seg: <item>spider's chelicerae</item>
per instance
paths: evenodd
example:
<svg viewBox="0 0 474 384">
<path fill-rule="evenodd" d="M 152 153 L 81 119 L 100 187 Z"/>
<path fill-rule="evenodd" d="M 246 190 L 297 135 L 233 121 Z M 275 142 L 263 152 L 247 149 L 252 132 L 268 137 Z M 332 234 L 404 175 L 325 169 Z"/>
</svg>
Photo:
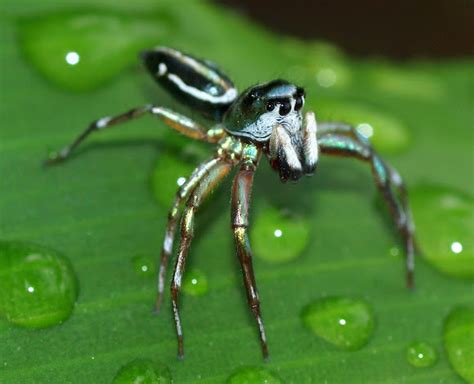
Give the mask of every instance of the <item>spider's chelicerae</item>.
<svg viewBox="0 0 474 384">
<path fill-rule="evenodd" d="M 94 122 L 71 144 L 49 158 L 48 163 L 55 163 L 67 159 L 73 150 L 91 133 L 148 114 L 159 117 L 163 122 L 190 138 L 216 144 L 215 153 L 210 159 L 199 165 L 179 189 L 170 211 L 160 261 L 156 310 L 160 308 L 163 296 L 166 269 L 173 247 L 175 232 L 180 218 L 181 238 L 171 286 L 171 299 L 178 340 L 178 356 L 183 358 L 183 335 L 178 304 L 178 296 L 181 286 L 186 260 L 193 235 L 194 215 L 203 200 L 230 172 L 234 167 L 238 168 L 233 184 L 231 204 L 231 225 L 240 262 L 249 306 L 257 322 L 263 356 L 268 358 L 268 349 L 252 263 L 252 254 L 248 236 L 250 198 L 255 171 L 262 156 L 266 156 L 274 170 L 278 172 L 282 181 L 296 181 L 304 175 L 312 175 L 316 168 L 319 154 L 324 154 L 357 158 L 370 164 L 376 185 L 386 202 L 403 240 L 406 253 L 406 275 L 408 288 L 413 286 L 414 257 L 414 242 L 413 229 L 406 191 L 401 178 L 395 169 L 386 164 L 373 149 L 368 140 L 349 125 L 337 122 L 317 122 L 313 112 L 302 113 L 306 96 L 303 89 L 282 79 L 252 86 L 239 94 L 232 82 L 215 64 L 169 48 L 160 47 L 143 53 L 142 58 L 145 65 L 155 80 L 181 101 L 214 121 L 212 127 L 207 128 L 184 116 L 162 106 L 148 105 L 136 108 L 115 117 L 104 117 Z"/>
</svg>

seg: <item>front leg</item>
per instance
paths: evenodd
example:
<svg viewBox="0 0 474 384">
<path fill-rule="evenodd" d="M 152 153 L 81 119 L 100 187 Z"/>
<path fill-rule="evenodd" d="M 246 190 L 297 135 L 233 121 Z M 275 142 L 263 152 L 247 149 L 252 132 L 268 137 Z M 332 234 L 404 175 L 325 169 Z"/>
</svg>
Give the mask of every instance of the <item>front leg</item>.
<svg viewBox="0 0 474 384">
<path fill-rule="evenodd" d="M 269 356 L 268 349 L 264 327 L 260 311 L 260 302 L 255 280 L 252 262 L 252 253 L 247 233 L 248 225 L 248 214 L 255 167 L 254 163 L 244 163 L 240 169 L 234 180 L 232 195 L 231 210 L 232 227 L 238 256 L 242 269 L 244 282 L 249 306 L 256 320 L 258 328 L 263 356 L 267 360 Z"/>
</svg>

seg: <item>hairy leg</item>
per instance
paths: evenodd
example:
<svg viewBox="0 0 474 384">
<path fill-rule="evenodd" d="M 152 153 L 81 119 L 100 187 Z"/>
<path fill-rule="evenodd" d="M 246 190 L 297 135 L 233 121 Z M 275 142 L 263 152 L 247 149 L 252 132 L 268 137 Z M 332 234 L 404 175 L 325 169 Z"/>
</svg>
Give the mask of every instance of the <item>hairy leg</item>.
<svg viewBox="0 0 474 384">
<path fill-rule="evenodd" d="M 408 201 L 408 196 L 401 177 L 396 170 L 385 163 L 371 146 L 369 141 L 350 126 L 340 123 L 319 123 L 318 144 L 322 153 L 340 156 L 354 157 L 368 162 L 371 166 L 375 182 L 388 206 L 397 228 L 403 239 L 406 252 L 406 274 L 407 286 L 411 289 L 414 285 L 414 226 L 412 220 L 411 213 Z"/>
<path fill-rule="evenodd" d="M 254 163 L 243 163 L 240 169 L 234 180 L 231 204 L 231 223 L 239 260 L 242 267 L 243 277 L 245 287 L 249 306 L 256 320 L 259 332 L 260 339 L 263 357 L 267 359 L 269 355 L 265 332 L 260 310 L 260 302 L 255 279 L 252 262 L 252 253 L 248 237 L 247 231 L 249 223 L 248 214 L 254 175 L 255 167 Z"/>
<path fill-rule="evenodd" d="M 169 126 L 187 136 L 194 139 L 208 141 L 207 130 L 192 120 L 169 109 L 157 106 L 149 105 L 144 106 L 132 109 L 125 113 L 112 117 L 104 117 L 91 123 L 72 143 L 66 146 L 58 152 L 51 155 L 47 161 L 47 164 L 54 164 L 66 160 L 76 147 L 77 147 L 91 134 L 112 126 L 140 117 L 146 114 L 151 114 L 157 116 Z"/>
<path fill-rule="evenodd" d="M 179 248 L 172 281 L 171 286 L 171 294 L 172 308 L 176 327 L 178 342 L 178 358 L 184 358 L 183 335 L 178 305 L 178 298 L 181 287 L 185 264 L 191 242 L 193 237 L 194 219 L 195 212 L 203 200 L 222 180 L 230 171 L 233 166 L 229 163 L 220 160 L 215 166 L 209 169 L 202 178 L 188 199 L 183 214 L 181 224 L 181 240 Z"/>
<path fill-rule="evenodd" d="M 169 259 L 173 248 L 174 238 L 178 221 L 180 216 L 180 206 L 205 176 L 215 167 L 219 165 L 219 161 L 217 158 L 213 158 L 208 160 L 197 167 L 186 181 L 178 190 L 173 204 L 168 214 L 168 219 L 164 241 L 160 257 L 160 264 L 158 276 L 158 292 L 155 307 L 157 313 L 160 309 L 163 298 L 164 284 L 166 277 L 166 272 Z"/>
</svg>

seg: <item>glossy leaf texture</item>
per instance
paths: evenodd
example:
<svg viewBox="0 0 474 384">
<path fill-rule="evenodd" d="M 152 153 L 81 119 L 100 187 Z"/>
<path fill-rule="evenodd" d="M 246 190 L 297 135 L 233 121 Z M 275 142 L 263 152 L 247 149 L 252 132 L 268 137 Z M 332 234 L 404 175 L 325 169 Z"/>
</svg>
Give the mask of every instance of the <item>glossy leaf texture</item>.
<svg viewBox="0 0 474 384">
<path fill-rule="evenodd" d="M 159 257 L 171 195 L 170 188 L 194 162 L 212 154 L 212 147 L 195 143 L 190 157 L 182 151 L 190 143 L 150 116 L 100 133 L 90 139 L 67 163 L 46 169 L 41 165 L 48 152 L 66 144 L 93 120 L 148 103 L 164 104 L 197 118 L 159 89 L 140 64 L 135 51 L 151 44 L 172 46 L 218 63 L 241 90 L 253 83 L 284 77 L 306 88 L 306 109 L 315 110 L 318 119 L 345 118 L 373 138 L 383 157 L 399 170 L 410 190 L 424 191 L 420 186 L 451 188 L 469 196 L 474 195 L 472 140 L 472 60 L 394 63 L 374 59 L 352 60 L 335 48 L 320 42 L 303 42 L 272 34 L 235 14 L 205 2 L 149 1 L 76 0 L 67 4 L 59 1 L 3 0 L 0 9 L 0 115 L 0 240 L 29 242 L 56 250 L 70 261 L 78 279 L 78 299 L 70 317 L 61 324 L 43 329 L 28 329 L 15 326 L 0 315 L 0 383 L 108 383 L 135 360 L 148 365 L 136 375 L 161 377 L 151 370 L 165 365 L 176 383 L 220 383 L 241 377 L 274 377 L 286 383 L 462 383 L 443 352 L 433 366 L 421 369 L 409 365 L 405 348 L 416 340 L 428 341 L 437 352 L 443 351 L 443 323 L 452 309 L 472 305 L 473 280 L 444 274 L 422 257 L 417 257 L 416 290 L 412 293 L 405 288 L 403 250 L 386 212 L 375 203 L 376 192 L 368 166 L 354 160 L 322 158 L 314 177 L 302 179 L 298 184 L 283 184 L 264 160 L 256 174 L 251 222 L 269 222 L 257 217 L 270 209 L 300 218 L 308 232 L 296 258 L 275 263 L 256 255 L 254 262 L 271 356 L 269 363 L 263 363 L 253 318 L 248 309 L 230 231 L 229 214 L 230 178 L 220 187 L 197 215 L 195 235 L 187 267 L 204 274 L 208 286 L 202 295 L 182 295 L 181 308 L 185 339 L 185 361 L 177 361 L 175 333 L 167 291 L 160 316 L 152 315 L 156 286 L 151 259 Z M 340 349 L 306 328 L 300 316 L 304 307 L 327 296 L 367 302 L 375 320 L 367 342 L 356 350 Z M 59 65 L 55 55 L 72 41 L 95 60 Z M 92 15 L 109 24 L 88 24 L 83 38 L 65 29 L 77 16 Z M 425 239 L 437 222 L 426 213 L 419 224 Z M 472 247 L 464 244 L 462 260 L 472 261 Z M 268 236 L 269 248 L 284 244 L 276 237 Z M 123 25 L 126 40 L 117 39 L 114 30 Z M 88 65 L 81 71 L 71 72 L 67 65 Z M 468 212 L 470 204 L 463 207 L 462 220 L 468 220 Z M 64 59 L 73 48 L 57 54 Z M 41 43 L 52 49 L 40 53 Z M 420 245 L 425 252 L 438 248 Z M 162 185 L 164 198 L 156 198 Z"/>
</svg>

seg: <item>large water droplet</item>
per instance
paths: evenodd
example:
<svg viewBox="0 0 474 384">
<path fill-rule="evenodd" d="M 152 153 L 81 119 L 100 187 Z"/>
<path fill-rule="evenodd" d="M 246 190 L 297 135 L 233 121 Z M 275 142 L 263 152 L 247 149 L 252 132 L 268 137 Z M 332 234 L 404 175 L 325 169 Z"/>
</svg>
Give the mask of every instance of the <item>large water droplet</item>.
<svg viewBox="0 0 474 384">
<path fill-rule="evenodd" d="M 283 211 L 271 206 L 266 206 L 256 214 L 255 220 L 250 229 L 252 244 L 255 256 L 270 262 L 285 262 L 296 258 L 301 254 L 308 242 L 309 238 L 309 223 L 302 217 L 291 215 Z"/>
<path fill-rule="evenodd" d="M 351 350 L 355 350 L 360 348 L 366 344 L 372 334 L 374 327 L 374 317 L 371 309 L 368 304 L 361 300 L 352 299 L 341 297 L 329 297 L 316 300 L 304 308 L 301 314 L 302 322 L 318 336 L 335 345 L 343 349 Z"/>
<path fill-rule="evenodd" d="M 282 384 L 283 382 L 276 374 L 272 372 L 267 369 L 258 367 L 242 367 L 235 371 L 227 380 L 227 384 Z"/>
<path fill-rule="evenodd" d="M 169 17 L 162 17 L 158 20 L 147 16 L 133 16 L 115 13 L 87 12 L 67 12 L 54 14 L 44 17 L 38 17 L 22 20 L 19 26 L 21 46 L 25 55 L 38 70 L 47 78 L 59 86 L 76 91 L 83 91 L 92 89 L 115 76 L 129 64 L 137 61 L 137 54 L 140 50 L 154 46 L 164 35 L 169 29 Z"/>
<path fill-rule="evenodd" d="M 167 366 L 161 363 L 152 361 L 147 359 L 135 359 L 121 368 L 113 380 L 113 384 L 172 384 L 172 376 Z"/>
<path fill-rule="evenodd" d="M 406 356 L 407 360 L 412 366 L 420 368 L 427 367 L 434 365 L 437 359 L 437 355 L 435 350 L 429 343 L 425 342 L 413 342 L 407 347 L 406 352 Z"/>
<path fill-rule="evenodd" d="M 132 263 L 135 271 L 137 275 L 144 277 L 156 277 L 156 261 L 151 257 L 143 255 L 138 255 L 132 258 Z"/>
<path fill-rule="evenodd" d="M 185 273 L 185 277 L 183 281 L 182 290 L 187 294 L 194 296 L 200 296 L 205 294 L 208 290 L 208 281 L 206 275 L 202 272 L 198 270 L 190 270 Z"/>
<path fill-rule="evenodd" d="M 446 319 L 444 326 L 444 342 L 446 351 L 450 362 L 455 371 L 469 383 L 474 383 L 474 308 L 470 307 L 460 307 L 453 310 Z"/>
<path fill-rule="evenodd" d="M 77 296 L 77 281 L 71 265 L 64 256 L 53 250 L 37 245 L 24 242 L 16 242 L 0 241 L 0 314 L 12 323 L 21 326 L 33 328 L 43 328 L 61 323 L 71 315 Z"/>
<path fill-rule="evenodd" d="M 351 124 L 364 136 L 369 139 L 375 148 L 382 153 L 396 153 L 401 152 L 410 146 L 410 136 L 406 127 L 403 123 L 394 117 L 385 113 L 366 106 L 351 103 L 319 101 L 316 109 L 320 120 L 333 121 L 340 121 Z"/>
<path fill-rule="evenodd" d="M 410 189 L 410 195 L 416 229 L 416 235 L 422 251 L 422 256 L 439 270 L 451 276 L 463 278 L 474 278 L 474 200 L 471 196 L 454 189 L 444 187 L 427 185 Z"/>
</svg>

